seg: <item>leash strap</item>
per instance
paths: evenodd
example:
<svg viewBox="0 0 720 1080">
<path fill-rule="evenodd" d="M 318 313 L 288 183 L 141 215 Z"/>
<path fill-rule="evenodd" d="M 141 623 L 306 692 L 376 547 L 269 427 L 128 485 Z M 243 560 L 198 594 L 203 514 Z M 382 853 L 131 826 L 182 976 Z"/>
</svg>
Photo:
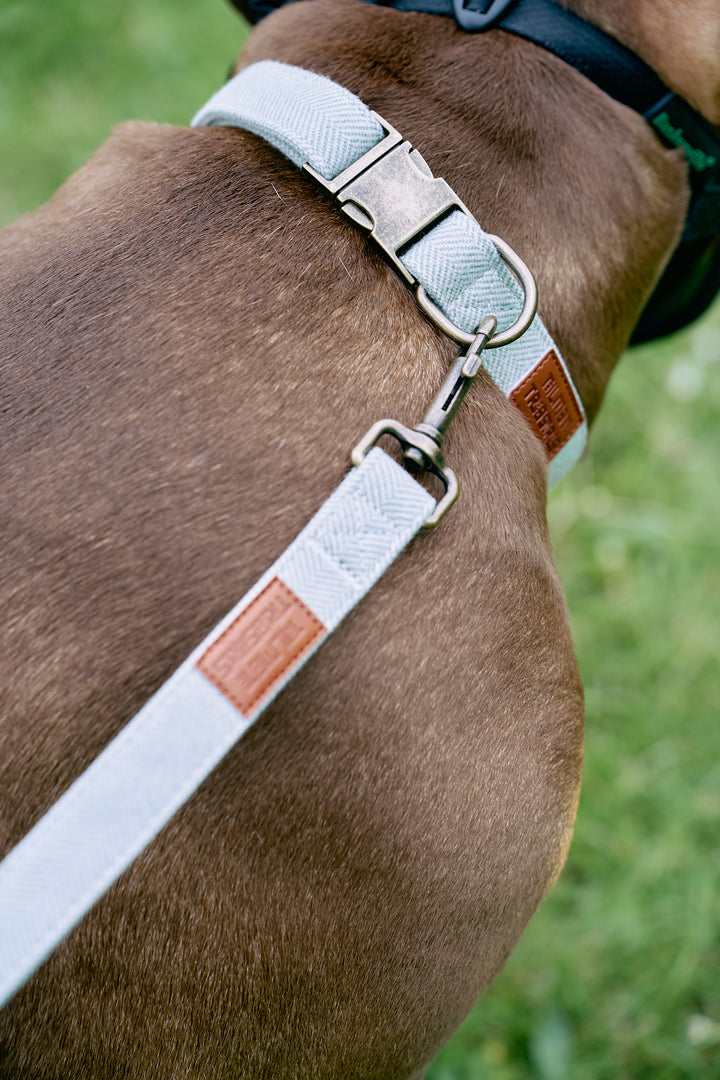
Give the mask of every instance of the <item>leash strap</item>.
<svg viewBox="0 0 720 1080">
<path fill-rule="evenodd" d="M 367 592 L 425 522 L 435 508 L 435 500 L 402 468 L 377 447 L 349 474 L 287 550 L 0 865 L 0 1005 L 5 1004 L 170 819 L 328 635 Z"/>
<path fill-rule="evenodd" d="M 379 144 L 387 133 L 379 119 L 356 95 L 321 75 L 268 59 L 249 66 L 225 84 L 195 116 L 192 126 L 213 125 L 240 127 L 262 137 L 298 166 L 310 166 L 323 179 L 331 181 Z M 400 273 L 421 284 L 441 311 L 459 328 L 471 334 L 486 315 L 496 316 L 500 328 L 512 324 L 522 303 L 522 290 L 501 257 L 494 243 L 468 211 L 454 210 L 399 253 Z M 538 315 L 518 340 L 483 352 L 483 365 L 504 394 L 521 410 L 537 436 L 545 443 L 549 459 L 548 484 L 555 484 L 583 454 L 587 441 L 587 425 L 578 393 L 561 355 Z"/>
</svg>

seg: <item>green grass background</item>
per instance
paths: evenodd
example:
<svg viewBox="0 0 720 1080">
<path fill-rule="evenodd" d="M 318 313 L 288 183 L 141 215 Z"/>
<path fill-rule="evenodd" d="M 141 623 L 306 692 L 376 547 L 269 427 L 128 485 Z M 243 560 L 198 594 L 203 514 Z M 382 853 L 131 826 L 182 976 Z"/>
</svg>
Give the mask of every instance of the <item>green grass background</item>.
<svg viewBox="0 0 720 1080">
<path fill-rule="evenodd" d="M 567 868 L 498 980 L 430 1071 L 431 1080 L 709 1080 L 720 1077 L 720 774 L 718 719 L 720 600 L 720 306 L 693 329 L 627 355 L 615 376 L 585 460 L 552 496 L 549 510 L 557 562 L 565 585 L 587 697 L 586 764 L 577 829 Z M 128 117 L 184 123 L 223 80 L 245 33 L 241 21 L 224 0 L 50 0 L 0 0 L 0 225 L 38 204 L 91 153 L 116 123 Z"/>
</svg>

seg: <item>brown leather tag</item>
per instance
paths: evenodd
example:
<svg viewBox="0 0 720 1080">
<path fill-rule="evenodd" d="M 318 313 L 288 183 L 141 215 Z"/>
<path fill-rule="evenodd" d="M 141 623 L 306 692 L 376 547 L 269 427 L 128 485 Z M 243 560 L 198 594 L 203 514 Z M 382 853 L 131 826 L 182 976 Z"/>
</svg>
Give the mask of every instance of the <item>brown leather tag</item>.
<svg viewBox="0 0 720 1080">
<path fill-rule="evenodd" d="M 550 349 L 526 377 L 509 395 L 509 399 L 525 416 L 537 437 L 545 444 L 548 459 L 552 459 L 565 445 L 582 424 L 583 417 L 572 386 L 568 379 L 554 350 Z"/>
<path fill-rule="evenodd" d="M 195 663 L 197 667 L 247 718 L 326 632 L 324 625 L 304 603 L 279 578 L 274 578 Z"/>
</svg>

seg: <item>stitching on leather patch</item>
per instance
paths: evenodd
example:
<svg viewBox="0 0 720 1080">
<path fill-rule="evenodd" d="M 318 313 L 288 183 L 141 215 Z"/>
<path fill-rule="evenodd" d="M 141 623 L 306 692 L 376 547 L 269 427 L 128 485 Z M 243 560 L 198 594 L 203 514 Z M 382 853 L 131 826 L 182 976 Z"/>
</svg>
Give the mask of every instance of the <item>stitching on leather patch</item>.
<svg viewBox="0 0 720 1080">
<path fill-rule="evenodd" d="M 326 632 L 325 626 L 291 589 L 276 576 L 209 647 L 196 663 L 197 667 L 246 718 L 299 663 L 301 659 Z"/>
<path fill-rule="evenodd" d="M 509 399 L 524 415 L 536 435 L 545 445 L 548 459 L 552 459 L 567 443 L 583 422 L 583 416 L 574 391 L 555 351 L 551 348 L 522 381 L 510 392 Z"/>
</svg>

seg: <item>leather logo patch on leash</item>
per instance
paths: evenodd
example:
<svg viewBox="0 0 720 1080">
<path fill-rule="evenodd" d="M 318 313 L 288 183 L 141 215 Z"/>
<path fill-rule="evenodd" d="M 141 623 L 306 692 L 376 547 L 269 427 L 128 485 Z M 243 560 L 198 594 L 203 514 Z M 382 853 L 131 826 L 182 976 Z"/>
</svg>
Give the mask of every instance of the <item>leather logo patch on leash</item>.
<svg viewBox="0 0 720 1080">
<path fill-rule="evenodd" d="M 292 670 L 312 647 L 326 632 L 325 626 L 288 586 L 276 576 L 236 618 L 198 660 L 196 666 L 244 716 L 249 717 L 255 709 Z"/>
<path fill-rule="evenodd" d="M 537 364 L 509 395 L 509 399 L 525 416 L 537 437 L 544 443 L 549 460 L 553 458 L 566 444 L 583 422 L 583 417 L 573 389 L 554 350 L 550 349 Z"/>
</svg>

